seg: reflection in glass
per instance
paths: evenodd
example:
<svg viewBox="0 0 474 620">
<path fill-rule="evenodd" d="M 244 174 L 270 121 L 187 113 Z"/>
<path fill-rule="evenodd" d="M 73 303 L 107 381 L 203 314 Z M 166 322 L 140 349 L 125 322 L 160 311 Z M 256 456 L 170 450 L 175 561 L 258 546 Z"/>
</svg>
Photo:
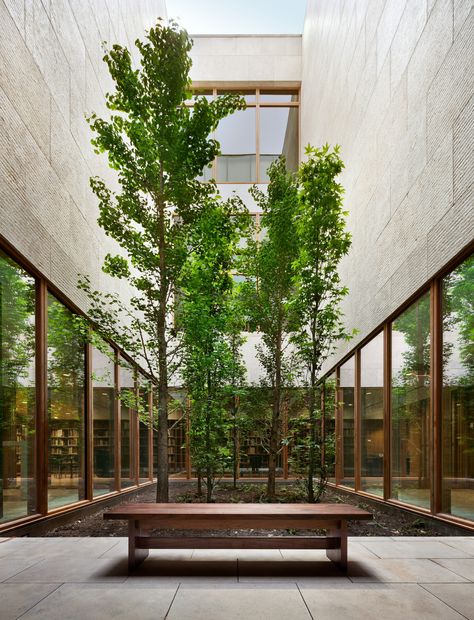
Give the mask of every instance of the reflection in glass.
<svg viewBox="0 0 474 620">
<path fill-rule="evenodd" d="M 354 433 L 355 373 L 355 358 L 353 355 L 347 362 L 340 367 L 339 398 L 339 402 L 342 409 L 342 475 L 341 484 L 353 488 L 355 487 L 355 462 L 354 457 L 355 437 Z"/>
<path fill-rule="evenodd" d="M 365 491 L 383 497 L 383 470 L 384 436 L 383 369 L 383 334 L 382 332 L 361 349 L 361 434 L 361 489 Z"/>
<path fill-rule="evenodd" d="M 298 166 L 298 108 L 274 107 L 262 107 L 260 110 L 260 181 L 265 182 L 269 181 L 267 170 L 271 163 L 281 155 L 285 157 L 287 166 L 289 170 L 296 170 Z"/>
<path fill-rule="evenodd" d="M 115 391 L 113 349 L 104 344 L 108 351 L 107 355 L 94 347 L 92 351 L 92 371 L 93 407 L 92 415 L 93 433 L 93 493 L 95 497 L 115 490 L 114 445 L 114 431 L 115 427 L 114 414 L 114 399 Z"/>
<path fill-rule="evenodd" d="M 135 437 L 134 426 L 136 422 L 136 412 L 134 409 L 135 389 L 134 372 L 132 367 L 122 357 L 120 360 L 119 379 L 120 391 L 120 427 L 121 449 L 121 489 L 136 485 L 134 457 L 134 446 L 133 442 Z"/>
<path fill-rule="evenodd" d="M 392 497 L 401 501 L 421 507 L 430 508 L 430 440 L 429 421 L 430 399 L 430 300 L 428 293 L 411 306 L 392 323 Z"/>
<path fill-rule="evenodd" d="M 77 323 L 75 315 L 52 295 L 48 294 L 48 442 L 49 446 L 48 471 L 48 504 L 49 510 L 85 499 L 85 482 L 84 469 L 85 465 L 84 418 L 85 364 L 85 342 Z"/>
<path fill-rule="evenodd" d="M 327 470 L 328 482 L 336 483 L 335 474 L 335 419 L 336 397 L 336 374 L 334 373 L 324 381 L 324 462 Z"/>
<path fill-rule="evenodd" d="M 474 519 L 474 256 L 472 256 L 442 280 L 443 370 L 442 412 L 442 512 L 466 519 Z"/>
<path fill-rule="evenodd" d="M 141 409 L 139 417 L 139 482 L 147 482 L 149 478 L 149 442 L 150 424 L 149 393 L 150 387 L 148 381 L 141 375 L 139 375 L 140 386 L 139 391 Z"/>
<path fill-rule="evenodd" d="M 0 523 L 27 516 L 36 512 L 36 489 L 34 476 L 35 436 L 35 293 L 35 281 L 15 263 L 0 251 Z"/>
<path fill-rule="evenodd" d="M 220 122 L 216 132 L 216 138 L 220 144 L 221 154 L 217 159 L 217 182 L 244 182 L 248 183 L 256 181 L 256 113 L 255 108 L 249 108 L 237 112 L 225 118 Z"/>
</svg>

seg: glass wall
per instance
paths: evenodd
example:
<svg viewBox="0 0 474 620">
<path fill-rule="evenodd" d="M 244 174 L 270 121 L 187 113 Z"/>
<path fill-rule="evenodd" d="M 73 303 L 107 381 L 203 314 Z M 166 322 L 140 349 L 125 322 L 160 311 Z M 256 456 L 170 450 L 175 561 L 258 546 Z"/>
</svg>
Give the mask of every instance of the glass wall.
<svg viewBox="0 0 474 620">
<path fill-rule="evenodd" d="M 355 356 L 352 356 L 347 362 L 340 367 L 339 394 L 339 404 L 341 408 L 342 436 L 342 463 L 341 471 L 342 475 L 341 484 L 355 489 L 355 416 L 354 412 L 355 406 Z"/>
<path fill-rule="evenodd" d="M 147 482 L 150 476 L 149 467 L 149 435 L 151 430 L 150 423 L 150 410 L 149 399 L 150 385 L 143 375 L 139 374 L 139 394 L 140 402 L 139 425 L 139 482 Z"/>
<path fill-rule="evenodd" d="M 93 346 L 92 353 L 92 373 L 93 407 L 92 411 L 93 439 L 93 495 L 98 496 L 115 490 L 115 469 L 114 465 L 115 403 L 114 360 L 114 353 L 112 348 L 102 343 L 103 353 Z"/>
<path fill-rule="evenodd" d="M 0 523 L 27 516 L 36 513 L 35 454 L 35 281 L 14 262 L 0 251 Z"/>
<path fill-rule="evenodd" d="M 219 125 L 215 135 L 220 144 L 222 154 L 217 158 L 217 183 L 232 182 L 252 183 L 257 181 L 256 172 L 256 111 L 254 107 L 238 111 L 222 120 Z"/>
<path fill-rule="evenodd" d="M 133 368 L 122 357 L 120 360 L 119 380 L 120 390 L 120 427 L 121 449 L 121 488 L 125 488 L 136 485 L 135 458 L 134 442 L 135 436 L 136 414 L 134 409 L 135 395 L 135 384 Z"/>
<path fill-rule="evenodd" d="M 281 155 L 285 157 L 288 169 L 292 170 L 296 170 L 299 162 L 298 149 L 298 108 L 292 107 L 261 107 L 260 113 L 260 182 L 268 182 L 269 178 L 267 172 L 269 165 Z"/>
<path fill-rule="evenodd" d="M 383 495 L 384 420 L 383 384 L 384 374 L 384 342 L 383 333 L 380 333 L 366 345 L 362 347 L 360 355 L 361 365 L 360 406 L 361 457 L 361 489 L 365 491 L 379 496 Z"/>
<path fill-rule="evenodd" d="M 473 255 L 442 280 L 442 340 L 443 344 L 442 403 L 442 512 L 459 517 L 474 520 L 474 257 Z"/>
<path fill-rule="evenodd" d="M 392 323 L 392 497 L 406 503 L 430 509 L 430 325 L 430 295 L 426 294 L 413 304 Z"/>
<path fill-rule="evenodd" d="M 48 329 L 47 333 L 48 387 L 48 507 L 52 509 L 85 499 L 85 427 L 84 404 L 85 378 L 85 341 L 75 315 L 51 294 L 48 294 Z"/>
<path fill-rule="evenodd" d="M 335 474 L 335 423 L 336 401 L 336 373 L 333 373 L 324 380 L 324 462 L 327 469 L 328 480 L 333 483 L 336 483 Z"/>
</svg>

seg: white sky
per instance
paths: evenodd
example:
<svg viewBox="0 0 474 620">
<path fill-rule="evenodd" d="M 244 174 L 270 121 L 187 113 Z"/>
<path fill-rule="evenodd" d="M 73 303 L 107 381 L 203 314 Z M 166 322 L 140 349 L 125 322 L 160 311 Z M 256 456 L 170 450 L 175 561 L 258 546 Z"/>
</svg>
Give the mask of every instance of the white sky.
<svg viewBox="0 0 474 620">
<path fill-rule="evenodd" d="M 302 34 L 306 4 L 306 0 L 166 0 L 168 18 L 176 21 L 191 34 Z"/>
</svg>

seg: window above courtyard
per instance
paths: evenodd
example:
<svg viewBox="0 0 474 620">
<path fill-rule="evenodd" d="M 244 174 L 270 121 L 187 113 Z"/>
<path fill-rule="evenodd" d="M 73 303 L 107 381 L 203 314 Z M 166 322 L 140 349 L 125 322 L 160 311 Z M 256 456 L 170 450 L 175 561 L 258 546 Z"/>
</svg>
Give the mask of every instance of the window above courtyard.
<svg viewBox="0 0 474 620">
<path fill-rule="evenodd" d="M 213 136 L 220 142 L 221 153 L 211 165 L 202 172 L 201 180 L 215 179 L 219 183 L 268 183 L 268 169 L 272 162 L 280 156 L 284 155 L 289 170 L 296 170 L 299 159 L 299 95 L 296 89 L 261 89 L 223 90 L 215 89 L 197 90 L 190 101 L 191 106 L 197 97 L 204 96 L 208 99 L 231 92 L 237 92 L 244 97 L 247 107 L 222 120 Z"/>
</svg>

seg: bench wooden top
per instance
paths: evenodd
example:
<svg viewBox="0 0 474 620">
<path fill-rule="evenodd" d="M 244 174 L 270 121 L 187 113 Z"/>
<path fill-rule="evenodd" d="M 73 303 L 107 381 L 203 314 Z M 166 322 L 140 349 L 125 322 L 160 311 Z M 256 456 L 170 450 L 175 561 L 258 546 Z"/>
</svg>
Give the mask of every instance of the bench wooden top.
<svg viewBox="0 0 474 620">
<path fill-rule="evenodd" d="M 278 519 L 301 517 L 306 517 L 318 519 L 343 520 L 369 520 L 373 518 L 371 513 L 355 506 L 348 504 L 309 504 L 301 503 L 297 504 L 223 503 L 206 504 L 205 503 L 133 503 L 116 507 L 104 513 L 104 519 L 127 520 L 152 518 L 157 517 L 191 517 L 209 519 L 209 521 L 216 517 L 230 518 L 235 517 L 274 517 Z"/>
</svg>

